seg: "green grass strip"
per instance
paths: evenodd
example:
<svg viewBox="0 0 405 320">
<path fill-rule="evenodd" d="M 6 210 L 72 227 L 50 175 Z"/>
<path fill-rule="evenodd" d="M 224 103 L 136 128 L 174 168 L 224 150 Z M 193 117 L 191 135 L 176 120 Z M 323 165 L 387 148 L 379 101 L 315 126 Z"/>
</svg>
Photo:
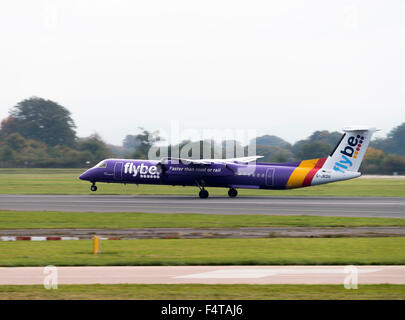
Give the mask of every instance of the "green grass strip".
<svg viewBox="0 0 405 320">
<path fill-rule="evenodd" d="M 225 228 L 254 227 L 361 227 L 392 226 L 405 226 L 405 219 L 397 218 L 377 218 L 309 216 L 240 215 L 175 214 L 141 213 L 132 212 L 130 213 L 122 213 L 118 212 L 112 213 L 46 212 L 4 211 L 0 211 L 0 229 L 68 228 L 80 229 L 81 228 L 103 228 L 112 229 L 135 228 Z"/>
<path fill-rule="evenodd" d="M 111 300 L 115 299 L 158 300 L 173 300 L 177 299 L 192 300 L 219 300 L 223 299 L 236 300 L 292 300 L 359 300 L 386 300 L 405 299 L 405 285 L 359 285 L 358 290 L 346 290 L 343 285 L 203 285 L 197 284 L 153 285 L 123 284 L 121 285 L 60 285 L 57 290 L 45 290 L 43 286 L 0 286 L 0 300 L 33 299 L 92 299 L 104 299 Z"/>
<path fill-rule="evenodd" d="M 69 266 L 106 266 L 120 265 L 124 266 L 139 265 L 350 265 L 405 265 L 405 238 L 311 238 L 227 239 L 153 239 L 131 240 L 109 240 L 101 241 L 101 254 L 97 255 L 92 254 L 92 240 L 66 241 L 44 241 L 40 242 L 30 241 L 0 242 L 0 266 L 44 266 L 48 265 Z"/>
</svg>

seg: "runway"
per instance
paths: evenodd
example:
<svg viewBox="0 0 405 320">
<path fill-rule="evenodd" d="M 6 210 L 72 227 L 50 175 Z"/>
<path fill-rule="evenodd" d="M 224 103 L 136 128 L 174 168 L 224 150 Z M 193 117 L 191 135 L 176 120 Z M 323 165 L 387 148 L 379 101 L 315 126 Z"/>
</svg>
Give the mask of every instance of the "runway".
<svg viewBox="0 0 405 320">
<path fill-rule="evenodd" d="M 357 281 L 359 285 L 364 284 L 405 284 L 405 266 L 362 266 L 356 267 L 346 266 L 156 266 L 138 267 L 119 266 L 115 267 L 59 267 L 51 273 L 42 267 L 32 267 L 0 268 L 0 285 L 42 285 L 46 277 L 49 282 L 51 276 L 60 284 L 183 284 L 187 283 L 210 284 L 341 284 L 343 289 L 343 283 Z"/>
<path fill-rule="evenodd" d="M 240 197 L 236 198 L 220 197 L 211 197 L 207 199 L 201 199 L 195 196 L 183 196 L 133 195 L 129 196 L 125 195 L 0 195 L 0 210 L 49 211 L 101 212 L 137 212 L 160 213 L 192 213 L 215 214 L 258 214 L 281 215 L 308 215 L 331 216 L 374 217 L 384 217 L 405 218 L 405 198 L 383 197 L 273 197 Z"/>
</svg>

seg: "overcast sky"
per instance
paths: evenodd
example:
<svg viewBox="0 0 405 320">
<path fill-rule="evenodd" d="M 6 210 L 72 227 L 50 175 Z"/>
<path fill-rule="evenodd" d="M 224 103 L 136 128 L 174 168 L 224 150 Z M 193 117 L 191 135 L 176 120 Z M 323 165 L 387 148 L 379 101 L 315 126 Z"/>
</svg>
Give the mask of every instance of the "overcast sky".
<svg viewBox="0 0 405 320">
<path fill-rule="evenodd" d="M 120 144 L 126 134 L 135 134 L 139 125 L 148 129 L 169 128 L 171 120 L 179 121 L 182 128 L 256 129 L 259 134 L 274 134 L 293 142 L 306 137 L 316 130 L 339 130 L 346 125 L 361 124 L 382 128 L 381 137 L 405 120 L 405 2 L 401 0 L 379 1 L 301 1 L 222 1 L 164 0 L 160 1 L 18 0 L 1 0 L 0 8 L 0 119 L 6 117 L 10 108 L 23 99 L 33 96 L 54 100 L 70 110 L 76 123 L 78 136 L 86 136 L 97 131 L 107 142 Z"/>
</svg>

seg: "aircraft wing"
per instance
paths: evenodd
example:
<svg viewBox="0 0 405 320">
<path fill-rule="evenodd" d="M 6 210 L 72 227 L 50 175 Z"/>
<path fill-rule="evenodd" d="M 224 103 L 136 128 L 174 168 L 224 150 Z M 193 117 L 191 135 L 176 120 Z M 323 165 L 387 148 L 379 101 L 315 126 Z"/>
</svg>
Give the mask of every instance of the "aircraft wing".
<svg viewBox="0 0 405 320">
<path fill-rule="evenodd" d="M 247 163 L 255 161 L 260 158 L 263 158 L 263 156 L 250 156 L 246 157 L 233 158 L 225 159 L 212 159 L 212 161 L 214 161 L 217 163 Z"/>
<path fill-rule="evenodd" d="M 255 161 L 260 158 L 263 158 L 263 156 L 249 156 L 247 157 L 232 158 L 226 159 L 197 159 L 175 158 L 162 158 L 159 162 L 160 164 L 164 164 L 166 162 L 170 160 L 176 160 L 185 164 L 205 165 L 218 164 L 239 163 L 247 163 Z"/>
</svg>

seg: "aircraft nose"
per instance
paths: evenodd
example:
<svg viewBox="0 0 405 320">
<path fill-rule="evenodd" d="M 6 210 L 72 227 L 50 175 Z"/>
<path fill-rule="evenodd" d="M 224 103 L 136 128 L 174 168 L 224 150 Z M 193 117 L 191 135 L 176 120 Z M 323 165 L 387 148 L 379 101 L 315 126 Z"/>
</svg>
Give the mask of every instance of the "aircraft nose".
<svg viewBox="0 0 405 320">
<path fill-rule="evenodd" d="M 84 180 L 89 180 L 89 177 L 90 175 L 88 171 L 85 172 L 79 176 L 79 179 Z"/>
</svg>

